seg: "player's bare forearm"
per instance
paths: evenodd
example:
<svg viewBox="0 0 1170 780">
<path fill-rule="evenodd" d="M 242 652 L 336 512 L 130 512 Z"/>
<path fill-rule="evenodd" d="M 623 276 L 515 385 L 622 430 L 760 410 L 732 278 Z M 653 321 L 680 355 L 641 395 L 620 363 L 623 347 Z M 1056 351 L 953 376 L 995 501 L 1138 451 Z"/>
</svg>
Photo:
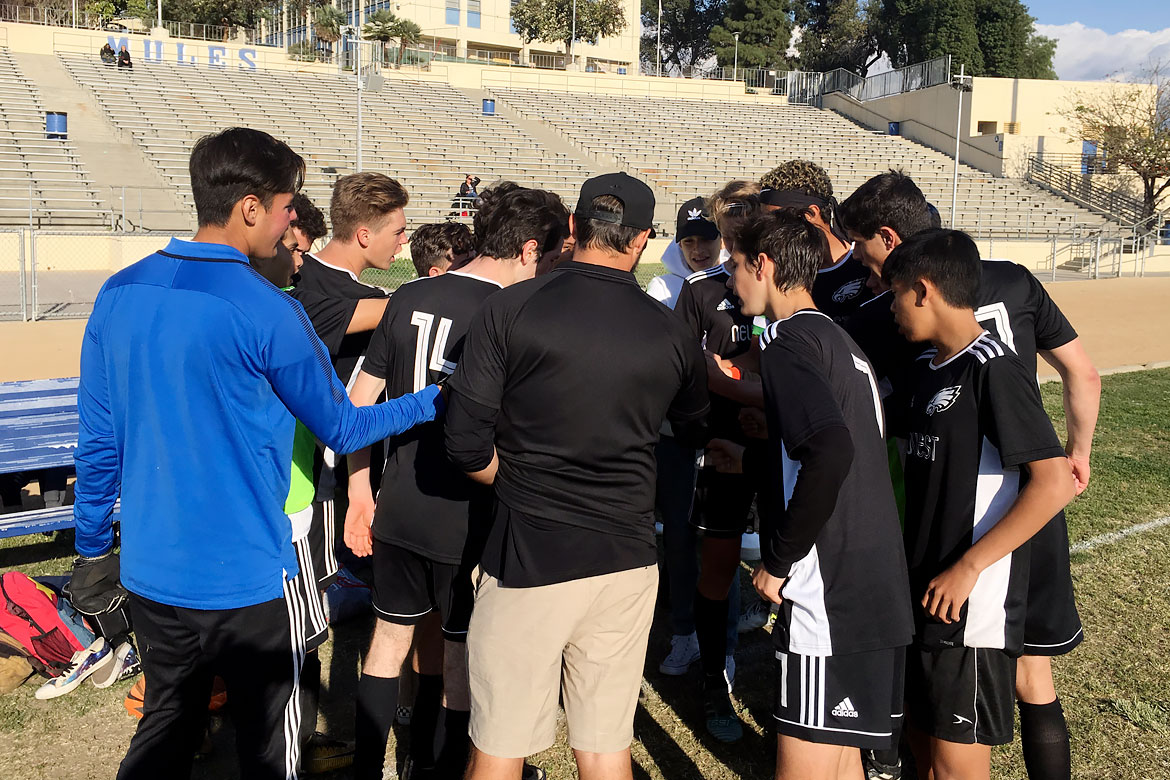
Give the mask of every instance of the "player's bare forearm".
<svg viewBox="0 0 1170 780">
<path fill-rule="evenodd" d="M 1058 348 L 1041 353 L 1045 360 L 1056 369 L 1061 378 L 1063 386 L 1063 398 L 1068 434 L 1066 450 L 1071 457 L 1089 458 L 1099 410 L 1101 387 L 1101 378 L 1078 338 Z"/>
<path fill-rule="evenodd" d="M 1027 464 L 1030 480 L 1020 492 L 1012 506 L 996 525 L 968 550 L 956 565 L 967 565 L 977 572 L 981 572 L 1028 541 L 1048 522 L 1074 498 L 1074 484 L 1064 458 L 1049 458 Z"/>
<path fill-rule="evenodd" d="M 479 470 L 466 472 L 471 480 L 480 484 L 487 485 L 493 485 L 496 478 L 499 464 L 498 455 L 493 447 L 491 460 L 486 468 Z"/>
<path fill-rule="evenodd" d="M 359 299 L 354 313 L 346 329 L 347 334 L 359 333 L 373 330 L 379 323 L 388 305 L 389 298 Z"/>
</svg>

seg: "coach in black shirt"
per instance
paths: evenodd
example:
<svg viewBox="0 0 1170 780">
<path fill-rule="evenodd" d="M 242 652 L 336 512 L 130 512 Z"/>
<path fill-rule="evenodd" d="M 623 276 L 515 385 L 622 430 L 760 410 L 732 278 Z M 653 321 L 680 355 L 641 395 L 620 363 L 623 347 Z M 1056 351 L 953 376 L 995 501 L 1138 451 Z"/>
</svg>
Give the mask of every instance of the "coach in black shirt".
<svg viewBox="0 0 1170 780">
<path fill-rule="evenodd" d="M 657 585 L 653 521 L 655 477 L 654 445 L 664 418 L 680 429 L 697 428 L 709 409 L 701 350 L 669 310 L 642 293 L 632 273 L 650 235 L 655 200 L 647 185 L 624 174 L 609 174 L 586 181 L 571 224 L 576 243 L 575 258 L 551 273 L 491 295 L 469 330 L 462 360 L 451 378 L 446 440 L 450 458 L 476 481 L 494 485 L 498 507 L 476 585 L 476 602 L 468 637 L 471 691 L 472 778 L 521 777 L 523 758 L 554 744 L 558 685 L 563 695 L 569 733 L 582 779 L 631 777 L 629 746 Z"/>
</svg>

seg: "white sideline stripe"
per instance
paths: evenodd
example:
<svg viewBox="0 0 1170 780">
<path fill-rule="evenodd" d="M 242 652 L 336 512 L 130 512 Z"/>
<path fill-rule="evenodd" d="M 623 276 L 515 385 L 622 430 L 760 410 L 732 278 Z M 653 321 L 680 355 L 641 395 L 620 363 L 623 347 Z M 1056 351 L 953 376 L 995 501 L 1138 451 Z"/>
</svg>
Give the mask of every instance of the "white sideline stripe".
<svg viewBox="0 0 1170 780">
<path fill-rule="evenodd" d="M 1135 525 L 1121 530 L 1100 535 L 1071 546 L 1070 552 L 1075 553 L 1088 551 L 1100 546 L 1115 543 L 1132 535 L 1170 525 L 1170 516 L 1161 518 Z"/>
</svg>

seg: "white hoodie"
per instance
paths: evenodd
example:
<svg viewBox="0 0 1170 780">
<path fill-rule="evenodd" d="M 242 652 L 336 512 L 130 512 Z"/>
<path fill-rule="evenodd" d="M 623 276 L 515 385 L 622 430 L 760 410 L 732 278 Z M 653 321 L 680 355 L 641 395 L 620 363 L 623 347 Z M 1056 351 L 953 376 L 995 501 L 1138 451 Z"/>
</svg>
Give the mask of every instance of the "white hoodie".
<svg viewBox="0 0 1170 780">
<path fill-rule="evenodd" d="M 662 255 L 661 262 L 667 268 L 668 273 L 655 277 L 647 284 L 646 291 L 653 298 L 673 309 L 676 304 L 683 284 L 687 277 L 694 273 L 686 263 L 679 245 L 676 241 L 672 241 Z M 719 259 L 720 263 L 726 262 L 730 255 L 721 247 Z"/>
</svg>

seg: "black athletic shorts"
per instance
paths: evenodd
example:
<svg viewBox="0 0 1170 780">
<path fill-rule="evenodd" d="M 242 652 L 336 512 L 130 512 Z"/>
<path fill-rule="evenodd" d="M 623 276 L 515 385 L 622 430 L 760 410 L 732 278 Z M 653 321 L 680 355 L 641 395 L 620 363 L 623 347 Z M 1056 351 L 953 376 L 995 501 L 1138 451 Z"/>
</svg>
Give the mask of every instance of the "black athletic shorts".
<svg viewBox="0 0 1170 780">
<path fill-rule="evenodd" d="M 339 567 L 336 555 L 336 529 L 333 499 L 317 500 L 312 503 L 312 519 L 308 534 L 319 589 L 323 591 L 336 581 Z"/>
<path fill-rule="evenodd" d="M 306 651 L 311 651 L 320 646 L 328 637 L 328 625 L 323 606 L 323 595 L 318 585 L 319 580 L 317 576 L 309 536 L 293 541 L 299 569 L 297 576 L 287 583 L 286 596 L 297 608 L 301 616 L 300 622 Z"/>
<path fill-rule="evenodd" d="M 907 664 L 906 707 L 913 724 L 929 735 L 945 741 L 963 744 L 1001 745 L 1013 741 L 1016 658 L 999 649 L 955 647 L 932 651 L 919 648 L 909 649 Z"/>
<path fill-rule="evenodd" d="M 893 748 L 902 723 L 906 648 L 900 647 L 836 656 L 809 656 L 783 651 L 777 651 L 777 692 L 774 716 L 778 733 L 809 742 L 879 750 Z"/>
<path fill-rule="evenodd" d="M 738 538 L 747 530 L 755 494 L 749 479 L 743 474 L 721 474 L 709 468 L 702 468 L 698 475 L 691 518 L 692 524 L 709 536 L 716 538 Z"/>
<path fill-rule="evenodd" d="M 1071 576 L 1068 534 L 1065 516 L 1061 513 L 1047 523 L 1029 542 L 1030 564 L 1023 655 L 1052 656 L 1068 653 L 1083 641 L 1084 635 L 1075 601 Z"/>
<path fill-rule="evenodd" d="M 403 547 L 375 539 L 373 543 L 373 579 L 372 598 L 374 610 L 378 617 L 392 623 L 403 625 L 416 625 L 430 612 L 437 610 L 442 618 L 442 630 L 445 638 L 451 641 L 461 642 L 465 641 L 474 600 L 472 585 L 472 566 L 435 561 Z"/>
</svg>

